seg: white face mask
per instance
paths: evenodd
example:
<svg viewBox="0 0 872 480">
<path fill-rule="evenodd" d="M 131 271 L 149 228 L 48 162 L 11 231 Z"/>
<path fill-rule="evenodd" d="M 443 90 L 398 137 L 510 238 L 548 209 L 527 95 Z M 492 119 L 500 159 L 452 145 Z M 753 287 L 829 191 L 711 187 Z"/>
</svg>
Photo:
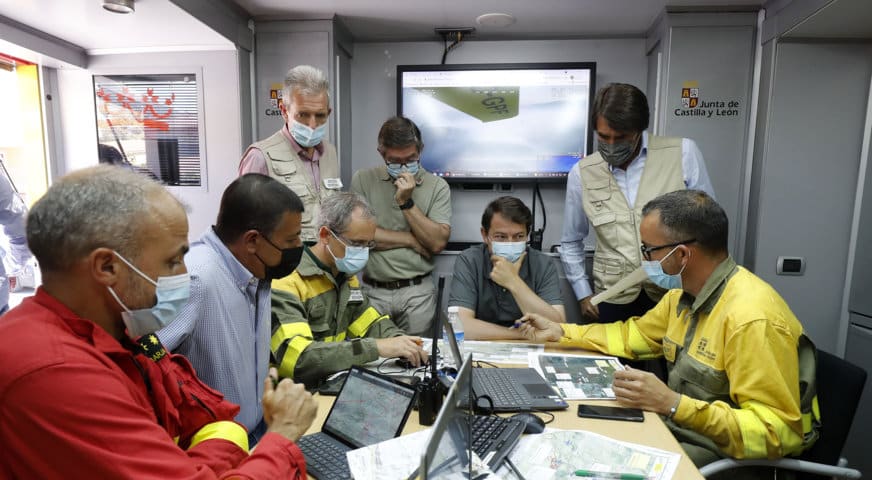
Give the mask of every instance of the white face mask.
<svg viewBox="0 0 872 480">
<path fill-rule="evenodd" d="M 665 273 L 662 267 L 662 262 L 664 261 L 676 251 L 679 245 L 676 245 L 664 258 L 658 261 L 647 261 L 643 260 L 641 263 L 652 283 L 660 287 L 668 290 L 673 289 L 682 289 L 682 284 L 681 273 L 683 273 L 686 264 L 682 266 L 681 270 L 676 274 L 672 275 Z"/>
<path fill-rule="evenodd" d="M 122 317 L 130 337 L 134 339 L 144 335 L 156 332 L 167 325 L 176 318 L 179 310 L 187 303 L 190 293 L 190 275 L 186 273 L 172 276 L 159 276 L 156 282 L 142 272 L 117 252 L 114 252 L 117 257 L 140 276 L 156 287 L 157 303 L 152 307 L 143 309 L 131 310 L 122 302 L 117 294 L 111 287 L 107 287 L 110 293 L 124 310 Z"/>
<path fill-rule="evenodd" d="M 326 131 L 327 126 L 326 122 L 314 129 L 295 120 L 292 120 L 292 123 L 289 127 L 290 132 L 295 141 L 302 147 L 307 148 L 313 147 L 317 145 L 321 142 Z"/>
<path fill-rule="evenodd" d="M 513 263 L 517 261 L 526 248 L 526 242 L 502 242 L 492 241 L 491 244 L 494 255 L 502 257 Z"/>
</svg>

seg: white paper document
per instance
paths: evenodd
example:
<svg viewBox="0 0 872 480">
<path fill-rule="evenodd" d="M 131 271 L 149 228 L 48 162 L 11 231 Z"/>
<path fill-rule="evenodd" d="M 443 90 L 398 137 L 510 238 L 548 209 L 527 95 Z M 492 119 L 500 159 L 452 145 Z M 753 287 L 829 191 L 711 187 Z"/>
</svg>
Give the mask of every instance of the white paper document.
<svg viewBox="0 0 872 480">
<path fill-rule="evenodd" d="M 525 478 L 541 480 L 576 478 L 574 472 L 581 469 L 600 472 L 641 474 L 650 480 L 668 480 L 672 478 L 680 462 L 680 454 L 632 443 L 619 441 L 599 434 L 583 431 L 548 429 L 540 435 L 524 435 L 509 456 Z M 498 470 L 497 475 L 505 479 L 515 478 L 505 464 Z"/>
<path fill-rule="evenodd" d="M 422 453 L 431 434 L 430 428 L 351 451 L 346 453 L 350 469 L 355 480 L 405 479 L 420 465 Z"/>
<path fill-rule="evenodd" d="M 612 387 L 614 372 L 625 368 L 616 357 L 608 356 L 556 354 L 544 353 L 528 353 L 528 366 L 533 368 L 547 381 L 551 384 L 565 400 L 616 399 Z"/>
<path fill-rule="evenodd" d="M 486 341 L 473 341 L 469 340 L 464 342 L 464 351 L 473 353 L 473 360 L 499 364 L 527 364 L 529 353 L 540 353 L 544 352 L 544 344 L 506 343 Z"/>
</svg>

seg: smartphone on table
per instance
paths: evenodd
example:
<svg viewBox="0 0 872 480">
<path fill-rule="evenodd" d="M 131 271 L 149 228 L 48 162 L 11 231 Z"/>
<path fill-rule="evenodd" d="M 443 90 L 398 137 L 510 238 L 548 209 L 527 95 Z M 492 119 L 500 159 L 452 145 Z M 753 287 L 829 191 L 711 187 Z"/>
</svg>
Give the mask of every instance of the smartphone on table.
<svg viewBox="0 0 872 480">
<path fill-rule="evenodd" d="M 594 405 L 578 404 L 578 417 L 640 422 L 644 422 L 644 415 L 642 410 L 632 408 Z"/>
</svg>

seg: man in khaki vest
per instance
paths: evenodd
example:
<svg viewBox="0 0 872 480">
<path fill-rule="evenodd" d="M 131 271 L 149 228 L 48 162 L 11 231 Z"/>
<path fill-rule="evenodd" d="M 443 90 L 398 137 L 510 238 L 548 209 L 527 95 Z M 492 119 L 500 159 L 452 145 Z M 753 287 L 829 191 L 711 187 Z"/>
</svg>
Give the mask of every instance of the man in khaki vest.
<svg viewBox="0 0 872 480">
<path fill-rule="evenodd" d="M 383 124 L 378 135 L 378 151 L 384 160 L 384 165 L 356 172 L 352 179 L 351 190 L 366 198 L 375 212 L 378 228 L 375 235 L 375 247 L 364 271 L 364 290 L 371 302 L 380 312 L 387 313 L 398 326 L 409 334 L 431 336 L 430 329 L 436 305 L 436 293 L 430 275 L 435 265 L 433 257 L 445 248 L 451 231 L 450 224 L 451 211 L 450 192 L 447 182 L 420 167 L 420 155 L 424 145 L 418 127 L 409 119 L 402 117 L 392 117 Z"/>
<path fill-rule="evenodd" d="M 597 306 L 590 304 L 591 296 L 607 289 L 641 265 L 639 228 L 642 206 L 661 194 L 686 188 L 701 190 L 715 197 L 700 151 L 692 139 L 651 136 L 645 132 L 649 125 L 649 109 L 646 97 L 638 88 L 628 84 L 612 83 L 600 89 L 595 98 L 591 116 L 598 142 L 598 151 L 579 161 L 571 170 L 567 182 L 561 255 L 567 277 L 579 302 L 584 320 L 608 323 L 643 314 L 655 305 L 666 291 L 647 281 L 633 287 Z M 596 236 L 596 247 L 593 263 L 593 291 L 584 268 L 584 240 L 590 233 L 591 225 Z"/>
<path fill-rule="evenodd" d="M 332 110 L 329 106 L 329 84 L 323 72 L 309 65 L 301 65 L 289 70 L 285 79 L 279 108 L 285 121 L 285 126 L 273 135 L 248 147 L 240 163 L 239 174 L 258 173 L 271 176 L 295 192 L 303 202 L 305 209 L 302 215 L 302 231 L 301 238 L 305 244 L 313 244 L 317 239 L 317 232 L 314 224 L 317 220 L 320 205 L 323 200 L 342 188 L 339 172 L 339 165 L 335 147 L 323 140 L 329 116 Z"/>
</svg>

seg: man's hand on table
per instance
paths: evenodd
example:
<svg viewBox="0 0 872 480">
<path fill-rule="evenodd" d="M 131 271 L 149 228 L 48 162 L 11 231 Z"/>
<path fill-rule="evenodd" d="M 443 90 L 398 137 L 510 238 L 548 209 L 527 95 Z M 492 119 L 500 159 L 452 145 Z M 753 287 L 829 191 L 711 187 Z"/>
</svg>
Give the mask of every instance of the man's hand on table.
<svg viewBox="0 0 872 480">
<path fill-rule="evenodd" d="M 618 403 L 625 406 L 653 412 L 664 415 L 669 415 L 671 408 L 677 405 L 681 395 L 671 389 L 652 373 L 627 367 L 626 370 L 616 371 L 614 375 L 613 389 Z"/>
<path fill-rule="evenodd" d="M 527 339 L 538 343 L 559 341 L 563 335 L 563 330 L 560 324 L 551 321 L 536 313 L 529 313 L 520 318 L 516 324 L 521 334 Z"/>
</svg>

